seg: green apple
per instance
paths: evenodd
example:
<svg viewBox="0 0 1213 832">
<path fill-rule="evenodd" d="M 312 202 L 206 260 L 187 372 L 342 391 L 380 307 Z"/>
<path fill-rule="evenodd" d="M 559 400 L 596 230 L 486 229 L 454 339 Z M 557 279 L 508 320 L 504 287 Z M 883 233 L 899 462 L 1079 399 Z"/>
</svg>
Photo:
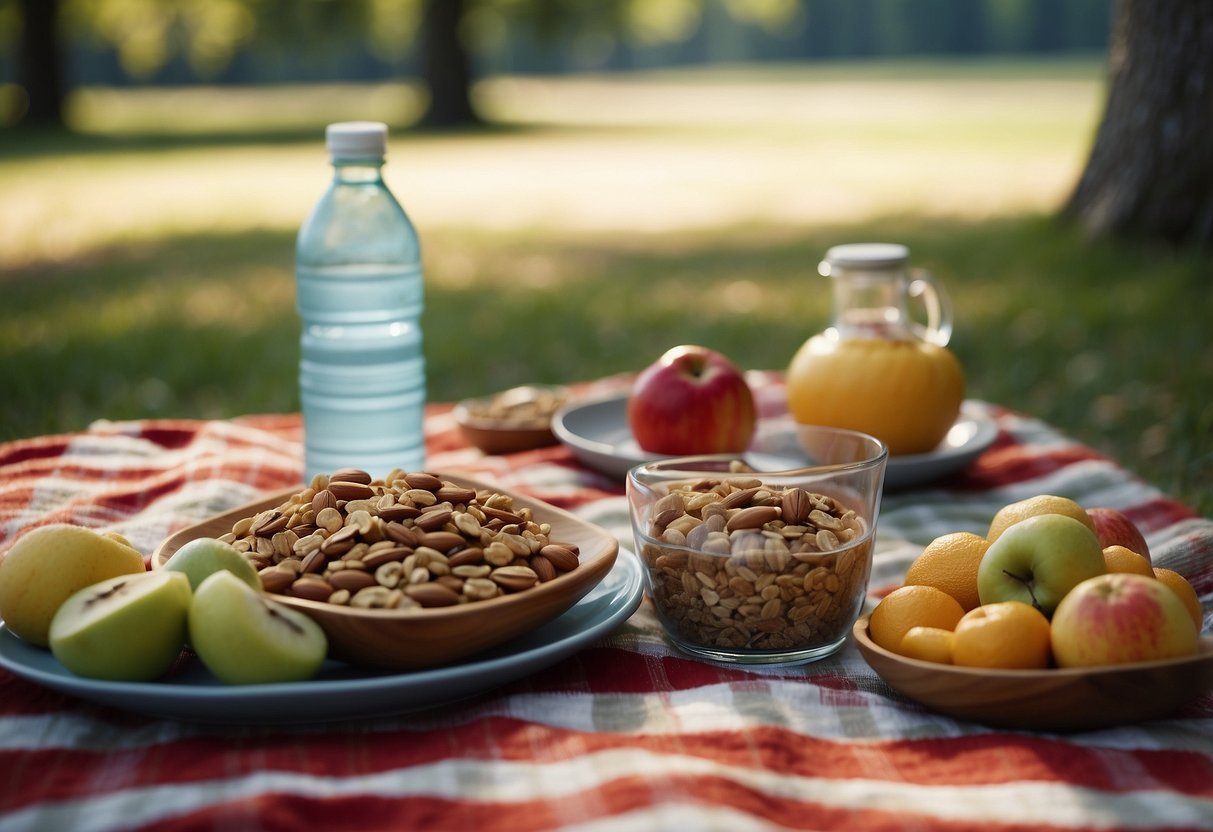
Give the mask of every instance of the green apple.
<svg viewBox="0 0 1213 832">
<path fill-rule="evenodd" d="M 1116 573 L 1091 578 L 1079 584 L 1058 605 L 1051 624 L 1052 650 L 1060 667 L 1085 667 L 1158 660 L 1195 654 L 1199 648 L 1199 633 L 1183 602 L 1171 588 L 1156 579 L 1130 573 Z"/>
<path fill-rule="evenodd" d="M 191 592 L 186 576 L 175 572 L 154 572 L 113 577 L 76 592 L 61 605 L 52 620 L 49 630 L 50 649 L 61 664 L 73 673 L 90 678 L 124 681 L 151 681 L 164 674 L 176 659 L 184 645 Z"/>
<path fill-rule="evenodd" d="M 1067 592 L 1083 581 L 1107 572 L 1099 539 L 1089 526 L 1069 516 L 1058 514 L 1041 514 L 1008 526 L 985 552 L 978 568 L 978 594 L 982 605 L 1006 601 L 1019 601 L 1030 604 L 1049 617 Z"/>
<path fill-rule="evenodd" d="M 61 524 L 53 524 L 34 529 L 20 538 L 0 561 L 0 617 L 11 631 L 25 640 L 42 647 L 48 646 L 50 622 L 60 606 L 67 598 L 83 588 L 112 577 L 145 572 L 143 555 L 129 545 L 84 527 Z"/>
<path fill-rule="evenodd" d="M 192 647 L 203 663 L 217 678 L 228 684 L 247 684 L 298 681 L 310 678 L 318 671 L 327 653 L 327 637 L 318 624 L 306 615 L 273 600 L 226 570 L 221 570 L 206 578 L 195 593 L 189 610 L 189 637 Z"/>
<path fill-rule="evenodd" d="M 256 569 L 243 555 L 229 544 L 213 538 L 198 538 L 188 542 L 178 549 L 163 565 L 163 569 L 182 572 L 188 577 L 192 589 L 196 591 L 205 579 L 217 571 L 224 570 L 231 572 L 254 589 L 261 589 L 261 582 Z"/>
</svg>

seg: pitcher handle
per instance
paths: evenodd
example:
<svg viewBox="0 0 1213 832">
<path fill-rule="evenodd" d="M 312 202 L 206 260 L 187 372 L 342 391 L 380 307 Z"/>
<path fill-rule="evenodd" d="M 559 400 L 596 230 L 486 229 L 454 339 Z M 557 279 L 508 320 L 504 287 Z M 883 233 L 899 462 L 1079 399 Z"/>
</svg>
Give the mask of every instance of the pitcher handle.
<svg viewBox="0 0 1213 832">
<path fill-rule="evenodd" d="M 911 328 L 920 339 L 941 346 L 946 346 L 952 334 L 952 310 L 949 297 L 940 284 L 927 271 L 920 269 L 913 269 L 908 291 L 911 298 L 920 298 L 927 315 L 927 325 L 912 322 Z"/>
</svg>

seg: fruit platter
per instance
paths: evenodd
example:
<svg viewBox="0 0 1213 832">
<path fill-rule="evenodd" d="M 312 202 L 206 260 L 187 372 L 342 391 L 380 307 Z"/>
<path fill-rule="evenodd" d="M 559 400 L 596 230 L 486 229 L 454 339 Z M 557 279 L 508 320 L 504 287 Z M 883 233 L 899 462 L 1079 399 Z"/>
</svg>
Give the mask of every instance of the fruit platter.
<svg viewBox="0 0 1213 832">
<path fill-rule="evenodd" d="M 403 472 L 385 482 L 350 468 L 209 518 L 169 536 L 153 553 L 147 570 L 142 556 L 123 538 L 61 523 L 28 533 L 0 564 L 0 665 L 55 689 L 143 712 L 220 721 L 332 716 L 333 696 L 364 713 L 417 707 L 482 690 L 554 662 L 626 619 L 640 602 L 640 576 L 630 561 L 617 563 L 618 543 L 605 532 L 556 507 L 464 477 Z"/>
</svg>

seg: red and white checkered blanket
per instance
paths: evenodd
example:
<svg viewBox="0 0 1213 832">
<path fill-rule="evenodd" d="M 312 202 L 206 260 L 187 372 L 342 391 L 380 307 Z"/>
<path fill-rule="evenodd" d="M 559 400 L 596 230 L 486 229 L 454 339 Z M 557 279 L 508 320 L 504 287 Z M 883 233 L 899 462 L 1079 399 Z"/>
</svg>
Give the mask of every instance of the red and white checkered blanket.
<svg viewBox="0 0 1213 832">
<path fill-rule="evenodd" d="M 936 715 L 891 692 L 850 645 L 830 660 L 795 669 L 726 668 L 691 660 L 669 646 L 647 601 L 620 629 L 560 663 L 470 700 L 418 713 L 285 727 L 228 727 L 155 719 L 74 699 L 0 670 L 0 829 L 469 829 L 690 830 L 821 829 L 1213 829 L 1213 694 L 1165 720 L 1072 736 L 997 730 Z M 174 530 L 300 481 L 300 422 L 293 414 L 220 421 L 152 421 L 96 424 L 86 432 L 0 444 L 0 551 L 35 525 L 65 521 L 121 533 L 147 554 Z M 930 486 L 886 495 L 881 509 L 873 594 L 895 585 L 925 542 L 949 530 L 984 532 L 997 507 L 1033 494 L 1051 493 L 1122 509 L 1144 530 L 1156 563 L 1190 578 L 1213 620 L 1213 524 L 1038 420 L 990 406 L 1000 437 L 968 470 Z M 574 510 L 632 545 L 621 484 L 580 466 L 561 446 L 501 457 L 485 457 L 464 445 L 446 406 L 432 406 L 427 421 L 430 470 L 466 473 Z M 780 401 L 778 379 L 770 375 L 760 391 L 766 407 Z"/>
</svg>

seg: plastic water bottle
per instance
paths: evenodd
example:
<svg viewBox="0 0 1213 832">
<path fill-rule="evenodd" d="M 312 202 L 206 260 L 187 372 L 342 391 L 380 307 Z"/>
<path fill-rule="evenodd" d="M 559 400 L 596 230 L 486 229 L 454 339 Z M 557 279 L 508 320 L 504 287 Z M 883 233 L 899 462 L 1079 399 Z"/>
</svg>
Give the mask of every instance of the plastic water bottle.
<svg viewBox="0 0 1213 832">
<path fill-rule="evenodd" d="M 302 321 L 299 381 L 304 424 L 306 479 L 347 467 L 359 468 L 381 477 L 394 468 L 410 471 L 424 470 L 424 436 L 425 370 L 420 319 L 424 298 L 419 241 L 413 225 L 382 179 L 387 129 L 382 123 L 351 122 L 328 125 L 325 140 L 334 170 L 333 181 L 299 231 L 296 250 L 297 308 Z"/>
</svg>

